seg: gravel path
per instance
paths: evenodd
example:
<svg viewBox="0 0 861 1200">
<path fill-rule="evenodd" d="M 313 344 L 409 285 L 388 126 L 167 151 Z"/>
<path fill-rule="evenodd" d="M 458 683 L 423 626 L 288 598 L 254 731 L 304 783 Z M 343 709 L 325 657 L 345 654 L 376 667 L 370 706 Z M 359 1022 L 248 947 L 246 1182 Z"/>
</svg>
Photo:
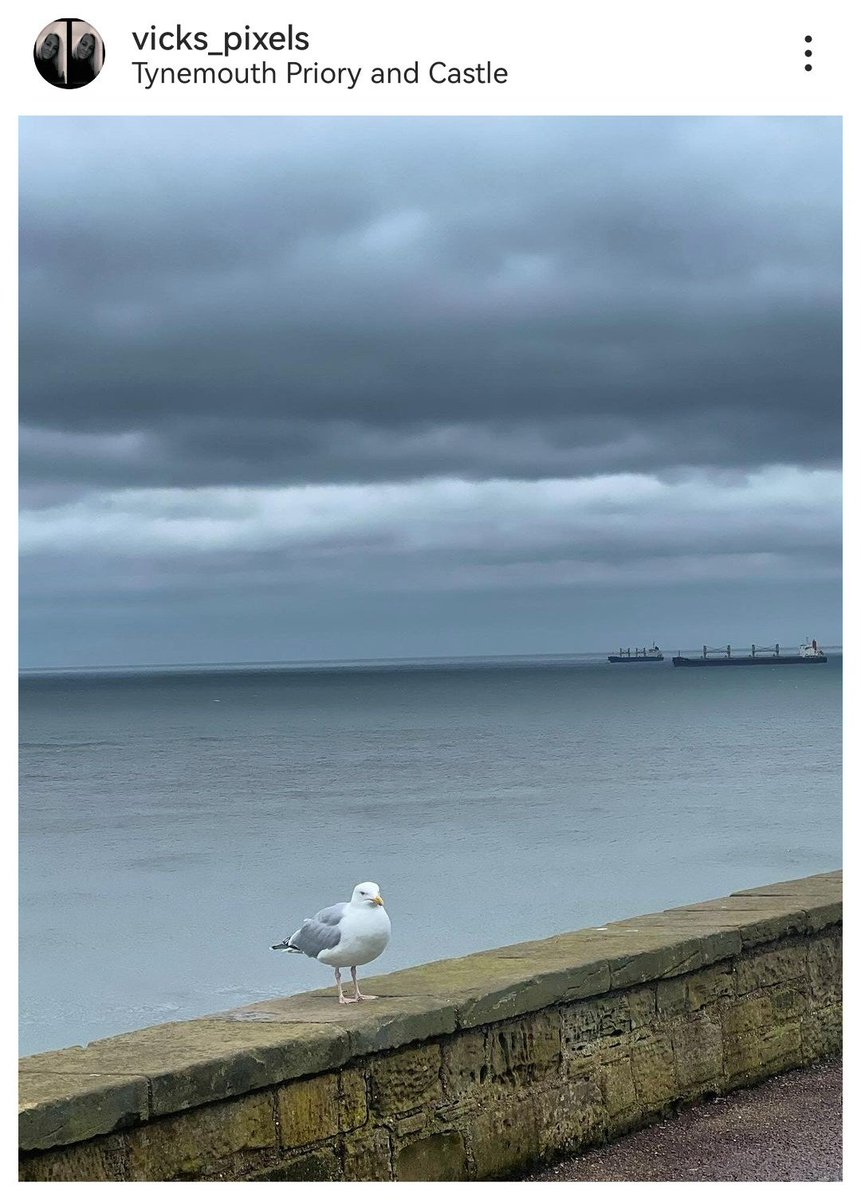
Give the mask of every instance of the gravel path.
<svg viewBox="0 0 861 1200">
<path fill-rule="evenodd" d="M 834 1062 L 780 1075 L 759 1086 L 695 1106 L 662 1123 L 631 1134 L 610 1145 L 595 1149 L 523 1177 L 531 1181 L 772 1181 L 799 1182 L 840 1180 L 842 1163 L 841 1104 L 842 1064 Z"/>
</svg>

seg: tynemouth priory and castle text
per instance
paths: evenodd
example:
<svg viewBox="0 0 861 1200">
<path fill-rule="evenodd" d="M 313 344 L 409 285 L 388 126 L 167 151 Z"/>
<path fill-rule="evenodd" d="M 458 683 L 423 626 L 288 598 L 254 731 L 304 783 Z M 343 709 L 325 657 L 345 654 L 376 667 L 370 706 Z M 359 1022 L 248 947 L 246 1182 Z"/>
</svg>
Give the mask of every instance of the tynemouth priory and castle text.
<svg viewBox="0 0 861 1200">
<path fill-rule="evenodd" d="M 130 33 L 135 53 L 131 62 L 137 83 L 146 90 L 165 85 L 278 85 L 333 86 L 351 90 L 362 85 L 504 85 L 509 79 L 509 70 L 488 59 L 475 62 L 449 62 L 439 59 L 424 63 L 417 59 L 399 64 L 351 64 L 322 62 L 312 56 L 312 35 L 289 24 L 284 30 L 256 30 L 249 25 L 212 34 L 178 25 L 167 28 L 151 27 Z M 198 56 L 205 56 L 208 62 L 201 62 Z"/>
</svg>

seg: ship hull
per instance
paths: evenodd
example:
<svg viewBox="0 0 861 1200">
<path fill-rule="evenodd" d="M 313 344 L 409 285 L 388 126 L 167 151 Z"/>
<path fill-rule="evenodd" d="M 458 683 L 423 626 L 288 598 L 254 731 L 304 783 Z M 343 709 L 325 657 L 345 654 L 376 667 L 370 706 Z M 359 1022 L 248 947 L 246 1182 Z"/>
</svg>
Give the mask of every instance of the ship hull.
<svg viewBox="0 0 861 1200">
<path fill-rule="evenodd" d="M 612 663 L 659 662 L 664 661 L 664 655 L 656 656 L 618 656 L 610 655 L 607 660 Z"/>
<path fill-rule="evenodd" d="M 708 657 L 692 658 L 680 656 L 672 657 L 673 667 L 716 667 L 757 665 L 761 666 L 780 665 L 809 665 L 827 663 L 827 656 L 823 655 L 810 656 L 796 655 L 759 655 L 755 656 Z"/>
</svg>

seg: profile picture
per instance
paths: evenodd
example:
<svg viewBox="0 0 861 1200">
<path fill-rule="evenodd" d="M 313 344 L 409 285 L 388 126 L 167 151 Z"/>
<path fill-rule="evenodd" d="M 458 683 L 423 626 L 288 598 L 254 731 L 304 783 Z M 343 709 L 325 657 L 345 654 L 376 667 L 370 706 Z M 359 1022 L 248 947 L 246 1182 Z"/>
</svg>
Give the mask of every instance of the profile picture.
<svg viewBox="0 0 861 1200">
<path fill-rule="evenodd" d="M 34 45 L 34 59 L 36 67 L 42 77 L 53 86 L 66 89 L 80 88 L 91 82 L 100 72 L 104 62 L 105 53 L 103 40 L 93 26 L 79 19 L 62 18 L 52 22 L 41 30 Z"/>
</svg>

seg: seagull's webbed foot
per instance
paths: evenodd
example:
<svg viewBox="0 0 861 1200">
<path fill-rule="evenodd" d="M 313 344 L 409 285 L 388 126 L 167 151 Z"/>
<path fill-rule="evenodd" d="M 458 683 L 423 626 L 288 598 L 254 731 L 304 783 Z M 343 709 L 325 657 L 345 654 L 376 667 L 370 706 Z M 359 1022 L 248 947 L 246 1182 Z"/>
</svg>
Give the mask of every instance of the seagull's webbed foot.
<svg viewBox="0 0 861 1200">
<path fill-rule="evenodd" d="M 358 1002 L 359 997 L 347 997 L 342 992 L 339 996 L 339 1003 L 344 1005 L 348 1004 L 352 1004 Z"/>
</svg>

